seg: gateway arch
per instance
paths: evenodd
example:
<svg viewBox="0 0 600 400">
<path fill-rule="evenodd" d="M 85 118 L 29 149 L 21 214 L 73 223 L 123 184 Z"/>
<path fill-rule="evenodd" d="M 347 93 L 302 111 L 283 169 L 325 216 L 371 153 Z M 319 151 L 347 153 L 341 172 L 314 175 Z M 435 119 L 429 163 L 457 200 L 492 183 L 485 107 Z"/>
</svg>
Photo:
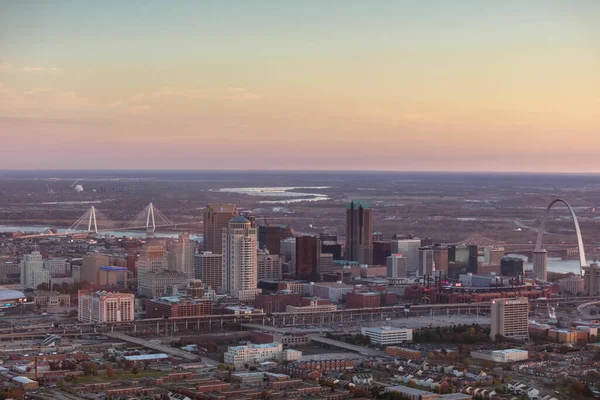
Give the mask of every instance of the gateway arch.
<svg viewBox="0 0 600 400">
<path fill-rule="evenodd" d="M 581 233 L 577 218 L 573 209 L 565 200 L 558 198 L 550 203 L 547 207 L 544 214 L 539 232 L 538 233 L 537 241 L 535 251 L 540 252 L 544 251 L 542 248 L 543 234 L 545 230 L 545 226 L 548 215 L 551 208 L 557 203 L 561 203 L 565 205 L 568 209 L 572 218 L 574 225 L 576 233 L 578 246 L 580 265 L 580 273 L 583 277 L 583 268 L 587 266 L 587 264 L 583 242 Z"/>
</svg>

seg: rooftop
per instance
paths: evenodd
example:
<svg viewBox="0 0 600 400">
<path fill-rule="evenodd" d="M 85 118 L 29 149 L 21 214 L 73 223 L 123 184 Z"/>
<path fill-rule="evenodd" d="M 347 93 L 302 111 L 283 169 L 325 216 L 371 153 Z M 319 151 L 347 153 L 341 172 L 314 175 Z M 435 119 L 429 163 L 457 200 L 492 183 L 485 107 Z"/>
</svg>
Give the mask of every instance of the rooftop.
<svg viewBox="0 0 600 400">
<path fill-rule="evenodd" d="M 233 223 L 250 223 L 250 221 L 246 218 L 242 216 L 237 216 L 233 218 L 228 222 Z"/>
<path fill-rule="evenodd" d="M 362 329 L 364 329 L 373 332 L 381 333 L 386 332 L 402 332 L 410 330 L 411 329 L 403 328 L 399 328 L 387 326 L 383 326 L 385 327 L 368 327 Z"/>
<path fill-rule="evenodd" d="M 345 206 L 348 209 L 355 207 L 353 208 L 360 208 L 358 207 L 367 208 L 371 208 L 369 204 L 366 201 L 362 200 L 353 200 Z"/>
</svg>

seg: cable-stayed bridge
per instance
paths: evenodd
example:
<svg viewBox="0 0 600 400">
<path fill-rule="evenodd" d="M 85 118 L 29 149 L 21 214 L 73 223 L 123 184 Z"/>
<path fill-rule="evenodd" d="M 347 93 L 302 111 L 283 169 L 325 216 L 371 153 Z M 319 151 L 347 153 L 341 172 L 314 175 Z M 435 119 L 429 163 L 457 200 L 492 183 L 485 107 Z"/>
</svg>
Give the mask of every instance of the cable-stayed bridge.
<svg viewBox="0 0 600 400">
<path fill-rule="evenodd" d="M 138 230 L 142 229 L 149 233 L 154 233 L 157 228 L 175 227 L 187 223 L 174 223 L 151 203 L 150 203 L 131 220 L 124 223 L 119 223 L 112 220 L 94 206 L 92 206 L 82 215 L 66 230 L 59 233 L 41 234 L 21 236 L 21 238 L 29 238 L 47 236 L 60 236 L 80 234 L 100 234 L 104 232 L 121 231 Z"/>
</svg>

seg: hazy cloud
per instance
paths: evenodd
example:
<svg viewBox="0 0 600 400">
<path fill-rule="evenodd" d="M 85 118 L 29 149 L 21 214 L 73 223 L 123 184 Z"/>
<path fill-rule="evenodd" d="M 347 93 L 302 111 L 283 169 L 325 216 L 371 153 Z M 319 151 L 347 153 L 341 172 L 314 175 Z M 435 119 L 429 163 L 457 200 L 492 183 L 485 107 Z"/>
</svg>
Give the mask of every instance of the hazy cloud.
<svg viewBox="0 0 600 400">
<path fill-rule="evenodd" d="M 138 114 L 144 114 L 150 111 L 153 108 L 149 105 L 136 105 L 127 108 L 126 111 L 129 114 L 137 115 Z"/>
<path fill-rule="evenodd" d="M 0 61 L 0 72 L 7 72 L 12 70 L 12 65 L 8 62 L 4 61 Z"/>
<path fill-rule="evenodd" d="M 257 100 L 263 98 L 265 94 L 261 93 L 254 92 L 245 87 L 231 87 L 227 89 L 228 94 L 224 97 L 227 99 L 234 100 Z"/>
<path fill-rule="evenodd" d="M 62 69 L 58 67 L 33 66 L 23 66 L 22 69 L 25 72 L 42 73 L 46 73 L 57 74 L 62 72 Z"/>
<path fill-rule="evenodd" d="M 24 92 L 23 94 L 29 96 L 27 95 L 31 95 L 39 93 L 48 92 L 52 90 L 52 88 L 48 87 L 34 87 L 29 90 Z"/>
</svg>

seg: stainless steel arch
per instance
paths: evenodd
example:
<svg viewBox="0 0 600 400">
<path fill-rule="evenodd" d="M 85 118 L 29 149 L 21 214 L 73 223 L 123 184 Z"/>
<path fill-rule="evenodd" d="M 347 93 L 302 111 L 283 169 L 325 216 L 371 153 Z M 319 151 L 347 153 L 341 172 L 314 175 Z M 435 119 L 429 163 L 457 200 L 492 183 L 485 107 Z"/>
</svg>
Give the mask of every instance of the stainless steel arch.
<svg viewBox="0 0 600 400">
<path fill-rule="evenodd" d="M 577 238 L 581 271 L 580 272 L 583 277 L 583 267 L 587 266 L 587 264 L 583 242 L 581 233 L 577 218 L 573 209 L 565 200 L 558 198 L 550 203 L 546 209 L 542 221 L 540 229 L 538 233 L 537 241 L 536 246 L 536 251 L 542 250 L 543 232 L 544 234 L 546 221 L 550 210 L 556 203 L 563 203 L 568 209 L 570 213 L 574 223 Z"/>
</svg>

